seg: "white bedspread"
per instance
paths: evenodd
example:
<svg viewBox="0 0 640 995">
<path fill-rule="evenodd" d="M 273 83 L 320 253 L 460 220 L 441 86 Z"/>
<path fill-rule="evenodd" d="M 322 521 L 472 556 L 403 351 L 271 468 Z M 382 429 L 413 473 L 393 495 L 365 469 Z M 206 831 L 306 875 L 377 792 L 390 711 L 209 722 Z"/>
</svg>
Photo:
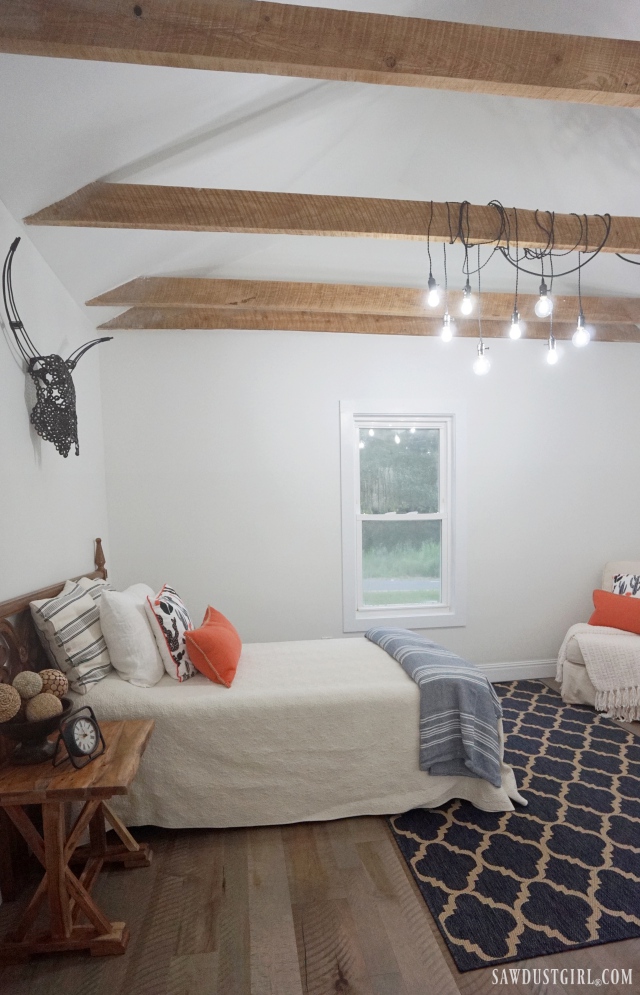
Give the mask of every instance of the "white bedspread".
<svg viewBox="0 0 640 995">
<path fill-rule="evenodd" d="M 92 705 L 99 720 L 154 718 L 155 729 L 128 797 L 113 799 L 114 807 L 128 825 L 150 824 L 167 827 L 235 827 L 333 819 L 357 815 L 399 813 L 415 807 L 434 807 L 453 797 L 466 798 L 485 811 L 513 810 L 512 800 L 521 801 L 511 768 L 502 763 L 502 788 L 471 777 L 433 777 L 418 769 L 419 690 L 398 664 L 380 648 L 363 638 L 244 645 L 234 684 L 229 690 L 199 675 L 180 685 L 166 675 L 154 688 L 136 688 L 114 674 L 94 686 L 77 702 Z"/>
</svg>

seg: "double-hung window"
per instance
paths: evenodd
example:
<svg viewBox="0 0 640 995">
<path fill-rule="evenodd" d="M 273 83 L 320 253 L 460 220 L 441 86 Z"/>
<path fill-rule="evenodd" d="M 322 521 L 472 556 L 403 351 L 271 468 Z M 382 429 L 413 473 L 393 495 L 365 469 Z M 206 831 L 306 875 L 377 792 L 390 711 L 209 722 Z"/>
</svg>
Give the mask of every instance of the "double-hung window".
<svg viewBox="0 0 640 995">
<path fill-rule="evenodd" d="M 420 406 L 341 403 L 343 568 L 344 631 L 362 631 L 375 624 L 417 628 L 462 625 L 463 576 L 460 501 L 460 480 L 461 416 L 459 411 L 431 412 Z"/>
</svg>

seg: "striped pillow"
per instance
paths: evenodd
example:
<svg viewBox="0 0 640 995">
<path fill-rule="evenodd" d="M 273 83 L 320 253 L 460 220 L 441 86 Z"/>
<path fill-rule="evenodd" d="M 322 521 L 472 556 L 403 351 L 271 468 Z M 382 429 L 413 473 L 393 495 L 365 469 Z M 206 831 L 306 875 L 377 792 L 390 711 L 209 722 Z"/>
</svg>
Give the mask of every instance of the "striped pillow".
<svg viewBox="0 0 640 995">
<path fill-rule="evenodd" d="M 46 649 L 58 668 L 67 675 L 72 689 L 86 694 L 87 686 L 104 678 L 112 668 L 107 648 L 100 625 L 99 602 L 103 590 L 111 587 L 103 581 L 82 578 L 77 582 L 67 583 L 61 594 L 56 598 L 32 602 L 30 606 L 33 619 Z"/>
</svg>

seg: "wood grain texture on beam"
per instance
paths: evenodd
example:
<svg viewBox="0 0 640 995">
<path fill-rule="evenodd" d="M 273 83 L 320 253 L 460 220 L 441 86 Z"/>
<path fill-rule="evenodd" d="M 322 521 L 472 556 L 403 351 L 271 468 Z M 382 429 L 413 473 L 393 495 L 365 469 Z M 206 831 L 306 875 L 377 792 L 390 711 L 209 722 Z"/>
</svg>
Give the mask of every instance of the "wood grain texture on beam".
<svg viewBox="0 0 640 995">
<path fill-rule="evenodd" d="M 458 203 L 434 203 L 431 217 L 431 202 L 342 196 L 95 182 L 24 219 L 26 224 L 41 226 L 85 227 L 184 231 L 365 237 L 426 241 L 429 225 L 431 241 L 454 241 L 458 230 Z M 605 231 L 600 218 L 590 215 L 588 227 L 574 214 L 555 214 L 555 248 L 593 250 L 601 243 Z M 640 217 L 613 217 L 605 252 L 640 253 Z M 547 248 L 549 237 L 543 226 L 549 222 L 546 212 L 517 208 L 517 226 L 519 247 Z M 469 242 L 482 243 L 496 239 L 501 230 L 500 214 L 490 205 L 468 205 Z M 506 215 L 512 234 L 516 229 L 514 208 L 508 208 Z"/>
<path fill-rule="evenodd" d="M 116 306 L 166 308 L 225 308 L 231 310 L 265 310 L 327 312 L 428 317 L 441 317 L 444 313 L 444 300 L 434 309 L 426 304 L 427 288 L 400 287 L 252 280 L 175 277 L 140 277 L 86 302 L 90 306 Z M 582 297 L 584 312 L 590 322 L 640 324 L 640 298 Z M 513 310 L 514 298 L 513 293 L 482 293 L 482 314 L 485 319 L 509 320 Z M 574 321 L 579 313 L 578 297 L 553 295 L 555 321 Z M 539 296 L 519 294 L 518 308 L 523 320 L 549 323 L 547 318 L 537 318 L 534 308 Z M 449 309 L 454 316 L 459 312 L 462 296 L 461 290 L 449 290 Z"/>
<path fill-rule="evenodd" d="M 435 318 L 401 317 L 394 315 L 373 315 L 247 309 L 167 308 L 135 307 L 99 326 L 100 330 L 209 330 L 213 329 L 299 331 L 338 333 L 427 336 L 439 336 L 443 324 Z M 593 339 L 610 342 L 640 342 L 640 332 L 635 325 L 597 325 Z M 508 338 L 508 322 L 482 319 L 484 338 Z M 478 321 L 473 319 L 462 319 L 455 322 L 455 334 L 460 337 L 478 337 Z M 547 322 L 528 325 L 525 337 L 537 339 L 547 339 L 550 328 Z M 554 323 L 554 335 L 559 339 L 570 339 L 576 327 L 575 322 Z"/>
<path fill-rule="evenodd" d="M 443 89 L 632 107 L 640 105 L 640 43 L 636 41 L 526 31 L 389 15 L 240 0 L 145 0 L 137 7 L 126 0 L 5 0 L 0 5 L 0 50 L 22 54 L 288 76 Z"/>
</svg>

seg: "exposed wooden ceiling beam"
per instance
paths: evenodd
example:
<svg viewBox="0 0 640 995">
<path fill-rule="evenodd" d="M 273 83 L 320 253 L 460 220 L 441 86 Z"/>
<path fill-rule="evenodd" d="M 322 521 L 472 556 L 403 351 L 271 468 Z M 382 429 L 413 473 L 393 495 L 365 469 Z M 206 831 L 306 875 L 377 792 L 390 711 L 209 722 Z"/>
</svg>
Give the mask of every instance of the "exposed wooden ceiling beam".
<svg viewBox="0 0 640 995">
<path fill-rule="evenodd" d="M 177 307 L 240 310 L 264 310 L 322 312 L 428 317 L 439 317 L 444 313 L 444 303 L 434 309 L 426 304 L 426 290 L 422 288 L 197 278 L 171 277 L 142 277 L 134 280 L 88 301 L 87 305 L 165 308 Z M 589 322 L 615 324 L 623 323 L 640 324 L 640 298 L 583 297 L 583 308 Z M 485 319 L 508 320 L 513 310 L 514 298 L 511 293 L 482 293 L 482 314 Z M 555 321 L 574 321 L 579 311 L 578 297 L 553 295 Z M 519 294 L 518 307 L 523 320 L 549 323 L 547 319 L 538 318 L 533 310 L 539 296 Z M 449 291 L 449 307 L 452 314 L 458 314 L 462 297 L 461 290 Z"/>
<path fill-rule="evenodd" d="M 142 0 L 139 6 L 124 0 L 2 0 L 0 7 L 0 51 L 58 57 L 412 86 L 623 106 L 640 106 L 640 42 L 526 31 L 395 16 L 243 0 Z"/>
<path fill-rule="evenodd" d="M 96 182 L 24 219 L 29 225 L 192 231 L 393 238 L 426 241 L 429 224 L 431 241 L 450 241 L 458 231 L 458 203 L 434 203 L 432 218 L 430 202 L 373 198 Z M 571 250 L 578 245 L 587 252 L 599 246 L 604 234 L 603 222 L 595 216 L 589 216 L 587 243 L 585 226 L 576 215 L 555 214 L 555 248 Z M 608 241 L 603 251 L 640 254 L 640 217 L 612 217 Z M 548 236 L 541 226 L 549 222 L 546 213 L 517 208 L 518 243 L 520 247 L 545 248 L 548 244 Z M 500 231 L 500 215 L 492 206 L 469 205 L 468 226 L 472 234 L 468 241 L 482 243 L 496 238 Z M 505 209 L 513 240 L 515 229 L 514 209 Z"/>
<path fill-rule="evenodd" d="M 300 331 L 421 336 L 438 336 L 442 325 L 437 319 L 417 317 L 400 317 L 396 315 L 361 315 L 350 313 L 232 309 L 182 308 L 158 308 L 132 308 L 121 315 L 99 326 L 99 330 L 134 329 L 204 330 L 216 329 Z M 611 342 L 640 342 L 640 330 L 634 325 L 601 325 L 596 327 L 594 336 L 596 340 Z M 487 338 L 508 338 L 508 329 L 503 321 L 482 321 L 483 334 Z M 478 320 L 463 319 L 456 321 L 456 335 L 460 337 L 478 337 Z M 529 324 L 525 336 L 534 339 L 546 339 L 549 333 L 548 324 Z M 576 327 L 575 323 L 554 323 L 554 335 L 559 339 L 570 339 Z"/>
</svg>

